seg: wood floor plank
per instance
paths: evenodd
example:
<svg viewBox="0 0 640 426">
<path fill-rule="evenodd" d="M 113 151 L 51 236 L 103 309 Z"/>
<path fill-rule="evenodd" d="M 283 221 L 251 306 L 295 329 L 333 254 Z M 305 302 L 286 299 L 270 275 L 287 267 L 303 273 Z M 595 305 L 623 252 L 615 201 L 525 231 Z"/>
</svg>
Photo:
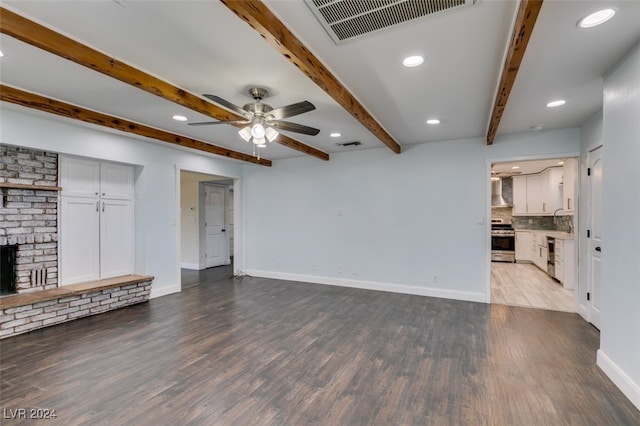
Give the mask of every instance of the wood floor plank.
<svg viewBox="0 0 640 426">
<path fill-rule="evenodd" d="M 600 333 L 574 313 L 521 308 L 255 278 L 225 279 L 210 272 L 184 273 L 189 285 L 181 293 L 154 299 L 147 303 L 19 335 L 0 342 L 0 404 L 3 409 L 34 408 L 56 409 L 57 418 L 47 423 L 65 425 L 156 425 L 173 424 L 218 425 L 523 425 L 640 424 L 640 413 L 594 364 Z M 20 419 L 3 419 L 2 425 L 32 424 Z"/>
</svg>

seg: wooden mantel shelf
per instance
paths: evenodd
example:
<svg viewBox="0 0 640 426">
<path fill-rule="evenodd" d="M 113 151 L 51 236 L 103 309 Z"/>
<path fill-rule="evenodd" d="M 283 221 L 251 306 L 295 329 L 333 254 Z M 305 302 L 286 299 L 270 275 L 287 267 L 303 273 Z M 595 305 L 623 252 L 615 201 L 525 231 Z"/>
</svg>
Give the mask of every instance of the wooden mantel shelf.
<svg viewBox="0 0 640 426">
<path fill-rule="evenodd" d="M 55 186 L 42 185 L 20 184 L 14 183 L 0 182 L 0 188 L 17 189 L 40 190 L 57 191 L 61 191 L 63 187 Z"/>
</svg>

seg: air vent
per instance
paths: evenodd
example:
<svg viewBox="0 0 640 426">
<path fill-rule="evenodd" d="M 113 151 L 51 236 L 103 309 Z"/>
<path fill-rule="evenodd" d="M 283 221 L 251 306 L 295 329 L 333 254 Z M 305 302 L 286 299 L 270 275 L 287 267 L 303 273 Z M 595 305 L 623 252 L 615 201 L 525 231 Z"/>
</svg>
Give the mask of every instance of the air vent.
<svg viewBox="0 0 640 426">
<path fill-rule="evenodd" d="M 353 142 L 348 142 L 336 143 L 337 146 L 342 147 L 353 147 L 362 145 L 363 144 L 359 141 L 351 141 Z"/>
<path fill-rule="evenodd" d="M 434 14 L 476 4 L 478 0 L 337 0 L 304 0 L 316 17 L 335 43 L 338 44 L 360 38 L 368 35 L 422 19 Z"/>
</svg>

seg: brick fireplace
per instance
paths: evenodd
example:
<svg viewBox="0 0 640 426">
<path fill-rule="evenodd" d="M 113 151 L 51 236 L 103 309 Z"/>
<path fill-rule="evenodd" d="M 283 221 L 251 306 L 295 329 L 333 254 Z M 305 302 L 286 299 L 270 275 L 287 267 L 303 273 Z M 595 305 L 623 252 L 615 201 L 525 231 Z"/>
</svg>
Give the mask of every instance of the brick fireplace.
<svg viewBox="0 0 640 426">
<path fill-rule="evenodd" d="M 58 287 L 58 230 L 57 226 L 58 214 L 58 154 L 1 144 L 0 149 L 0 246 L 16 246 L 15 259 L 15 291 L 22 293 L 54 288 Z M 2 270 L 2 275 L 10 272 Z"/>
</svg>

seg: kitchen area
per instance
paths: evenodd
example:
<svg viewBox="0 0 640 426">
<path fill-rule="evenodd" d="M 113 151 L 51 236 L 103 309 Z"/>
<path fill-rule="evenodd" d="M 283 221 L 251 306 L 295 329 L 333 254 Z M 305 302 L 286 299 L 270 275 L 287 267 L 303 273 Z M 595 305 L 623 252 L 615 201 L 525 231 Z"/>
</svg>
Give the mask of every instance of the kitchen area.
<svg viewBox="0 0 640 426">
<path fill-rule="evenodd" d="M 559 158 L 551 159 L 492 164 L 491 174 L 491 299 L 493 303 L 570 312 L 575 312 L 574 292 L 576 287 L 577 271 L 576 243 L 573 232 L 576 218 L 577 158 Z"/>
</svg>

